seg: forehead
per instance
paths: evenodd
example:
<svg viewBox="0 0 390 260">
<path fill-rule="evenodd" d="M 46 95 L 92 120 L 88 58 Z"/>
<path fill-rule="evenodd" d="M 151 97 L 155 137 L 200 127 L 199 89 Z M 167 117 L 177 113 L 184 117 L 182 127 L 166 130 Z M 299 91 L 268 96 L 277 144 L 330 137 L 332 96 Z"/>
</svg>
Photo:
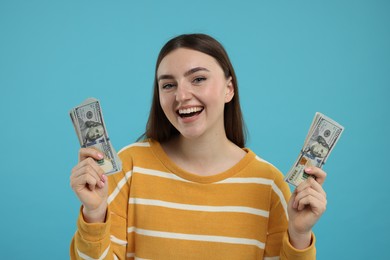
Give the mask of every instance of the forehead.
<svg viewBox="0 0 390 260">
<path fill-rule="evenodd" d="M 184 48 L 180 48 L 171 52 L 164 57 L 161 61 L 158 67 L 157 71 L 157 75 L 177 73 L 188 71 L 189 69 L 197 67 L 203 67 L 208 69 L 211 71 L 218 69 L 222 71 L 218 63 L 215 58 L 209 55 L 202 52 L 190 49 Z"/>
</svg>

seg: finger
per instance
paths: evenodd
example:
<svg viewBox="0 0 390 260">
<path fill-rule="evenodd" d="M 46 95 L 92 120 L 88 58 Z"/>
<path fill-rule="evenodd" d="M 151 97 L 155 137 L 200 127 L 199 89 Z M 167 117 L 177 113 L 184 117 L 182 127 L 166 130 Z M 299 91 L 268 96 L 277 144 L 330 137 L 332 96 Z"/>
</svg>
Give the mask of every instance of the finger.
<svg viewBox="0 0 390 260">
<path fill-rule="evenodd" d="M 308 188 L 311 188 L 322 194 L 322 195 L 326 197 L 326 194 L 322 186 L 313 178 L 308 178 L 308 179 L 300 184 L 296 189 L 297 192 L 300 192 Z"/>
<path fill-rule="evenodd" d="M 293 204 L 293 208 L 297 208 L 301 200 L 307 197 L 311 197 L 315 198 L 320 201 L 326 203 L 326 197 L 321 193 L 317 191 L 310 187 L 308 187 L 308 188 L 300 192 L 297 192 L 294 198 Z"/>
<path fill-rule="evenodd" d="M 95 186 L 102 188 L 106 185 L 105 184 L 102 180 L 98 180 L 92 176 L 90 175 L 81 175 L 77 177 L 71 179 L 70 183 L 73 190 L 77 192 L 76 193 L 81 190 L 85 187 L 87 187 L 90 191 L 94 190 Z"/>
<path fill-rule="evenodd" d="M 303 210 L 306 206 L 310 206 L 312 210 L 313 213 L 317 215 L 322 215 L 326 208 L 326 202 L 321 200 L 320 200 L 314 196 L 310 195 L 308 195 L 299 200 L 297 208 L 298 212 L 299 211 Z"/>
<path fill-rule="evenodd" d="M 98 183 L 101 182 L 104 184 L 105 180 L 104 176 L 104 172 L 97 164 L 93 159 L 90 158 L 81 163 L 82 165 L 78 167 L 75 167 L 72 171 L 71 177 L 71 181 L 80 177 L 84 175 L 88 175 L 94 178 Z"/>
<path fill-rule="evenodd" d="M 74 167 L 71 172 L 71 178 L 74 177 L 78 177 L 79 175 L 86 174 L 90 174 L 98 179 L 104 180 L 102 178 L 102 177 L 104 173 L 103 169 L 91 158 L 87 158 Z"/>
<path fill-rule="evenodd" d="M 312 195 L 316 196 L 319 199 L 327 201 L 326 200 L 326 194 L 322 187 L 317 181 L 312 178 L 308 178 L 305 182 L 302 183 L 295 189 L 294 194 L 295 195 L 293 199 L 293 208 L 296 208 L 300 199 L 305 196 Z"/>
<path fill-rule="evenodd" d="M 79 151 L 79 162 L 80 162 L 89 157 L 91 157 L 96 160 L 100 160 L 104 158 L 104 157 L 103 153 L 96 149 L 92 148 L 81 148 Z"/>
<path fill-rule="evenodd" d="M 78 191 L 85 188 L 86 187 L 91 191 L 95 190 L 96 187 L 101 188 L 105 187 L 104 186 L 104 184 L 102 180 L 97 179 L 91 175 L 87 174 L 83 174 L 76 177 L 71 180 L 71 185 L 73 190 Z"/>
<path fill-rule="evenodd" d="M 295 201 L 297 194 L 297 190 L 294 190 L 294 191 L 291 195 L 289 202 L 289 204 L 290 204 L 292 208 L 296 208 L 297 206 L 296 199 Z"/>
<path fill-rule="evenodd" d="M 94 188 L 97 184 L 97 180 L 91 176 L 89 175 L 79 175 L 71 180 L 71 184 L 72 188 L 76 193 L 86 188 L 90 189 L 88 190 L 93 190 Z"/>
<path fill-rule="evenodd" d="M 79 163 L 72 169 L 72 174 L 73 172 L 86 167 L 86 166 L 90 167 L 95 170 L 98 175 L 100 176 L 105 173 L 104 172 L 104 171 L 95 160 L 90 157 L 85 159 Z"/>
<path fill-rule="evenodd" d="M 311 176 L 313 176 L 317 182 L 321 185 L 323 184 L 326 178 L 327 173 L 320 168 L 316 167 L 307 167 L 309 168 L 305 168 L 305 172 Z"/>
</svg>

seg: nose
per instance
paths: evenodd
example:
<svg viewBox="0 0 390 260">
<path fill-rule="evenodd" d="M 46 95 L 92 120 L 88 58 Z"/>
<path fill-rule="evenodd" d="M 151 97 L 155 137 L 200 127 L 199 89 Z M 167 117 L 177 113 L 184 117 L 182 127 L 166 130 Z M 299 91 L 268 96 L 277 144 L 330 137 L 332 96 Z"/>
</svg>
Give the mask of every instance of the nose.
<svg viewBox="0 0 390 260">
<path fill-rule="evenodd" d="M 176 93 L 176 101 L 181 102 L 191 99 L 192 95 L 192 92 L 191 87 L 185 84 L 180 84 L 177 86 Z"/>
</svg>

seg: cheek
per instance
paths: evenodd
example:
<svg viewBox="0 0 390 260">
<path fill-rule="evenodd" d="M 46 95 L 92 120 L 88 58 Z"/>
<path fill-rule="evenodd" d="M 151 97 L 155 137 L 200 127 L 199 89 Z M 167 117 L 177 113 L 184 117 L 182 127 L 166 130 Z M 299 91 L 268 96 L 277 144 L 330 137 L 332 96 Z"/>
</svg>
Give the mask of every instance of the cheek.
<svg viewBox="0 0 390 260">
<path fill-rule="evenodd" d="M 169 96 L 165 95 L 160 95 L 159 99 L 160 103 L 160 105 L 165 114 L 170 110 L 171 106 L 170 104 L 171 104 Z"/>
<path fill-rule="evenodd" d="M 210 98 L 209 99 L 210 104 L 216 104 L 217 106 L 221 106 L 223 107 L 225 105 L 227 98 L 226 92 L 224 87 L 223 86 L 220 86 L 216 87 L 212 90 L 206 95 Z"/>
</svg>

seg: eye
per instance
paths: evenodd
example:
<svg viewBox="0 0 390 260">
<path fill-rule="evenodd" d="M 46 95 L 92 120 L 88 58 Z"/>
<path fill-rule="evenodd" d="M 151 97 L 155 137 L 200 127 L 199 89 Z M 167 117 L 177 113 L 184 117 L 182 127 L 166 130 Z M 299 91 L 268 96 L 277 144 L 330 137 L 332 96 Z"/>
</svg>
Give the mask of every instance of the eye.
<svg viewBox="0 0 390 260">
<path fill-rule="evenodd" d="M 204 77 L 196 77 L 193 81 L 194 84 L 199 84 L 207 79 Z"/>
<path fill-rule="evenodd" d="M 164 89 L 168 89 L 166 90 L 173 88 L 174 86 L 174 84 L 170 83 L 164 83 L 166 84 L 162 84 L 161 88 Z"/>
</svg>

